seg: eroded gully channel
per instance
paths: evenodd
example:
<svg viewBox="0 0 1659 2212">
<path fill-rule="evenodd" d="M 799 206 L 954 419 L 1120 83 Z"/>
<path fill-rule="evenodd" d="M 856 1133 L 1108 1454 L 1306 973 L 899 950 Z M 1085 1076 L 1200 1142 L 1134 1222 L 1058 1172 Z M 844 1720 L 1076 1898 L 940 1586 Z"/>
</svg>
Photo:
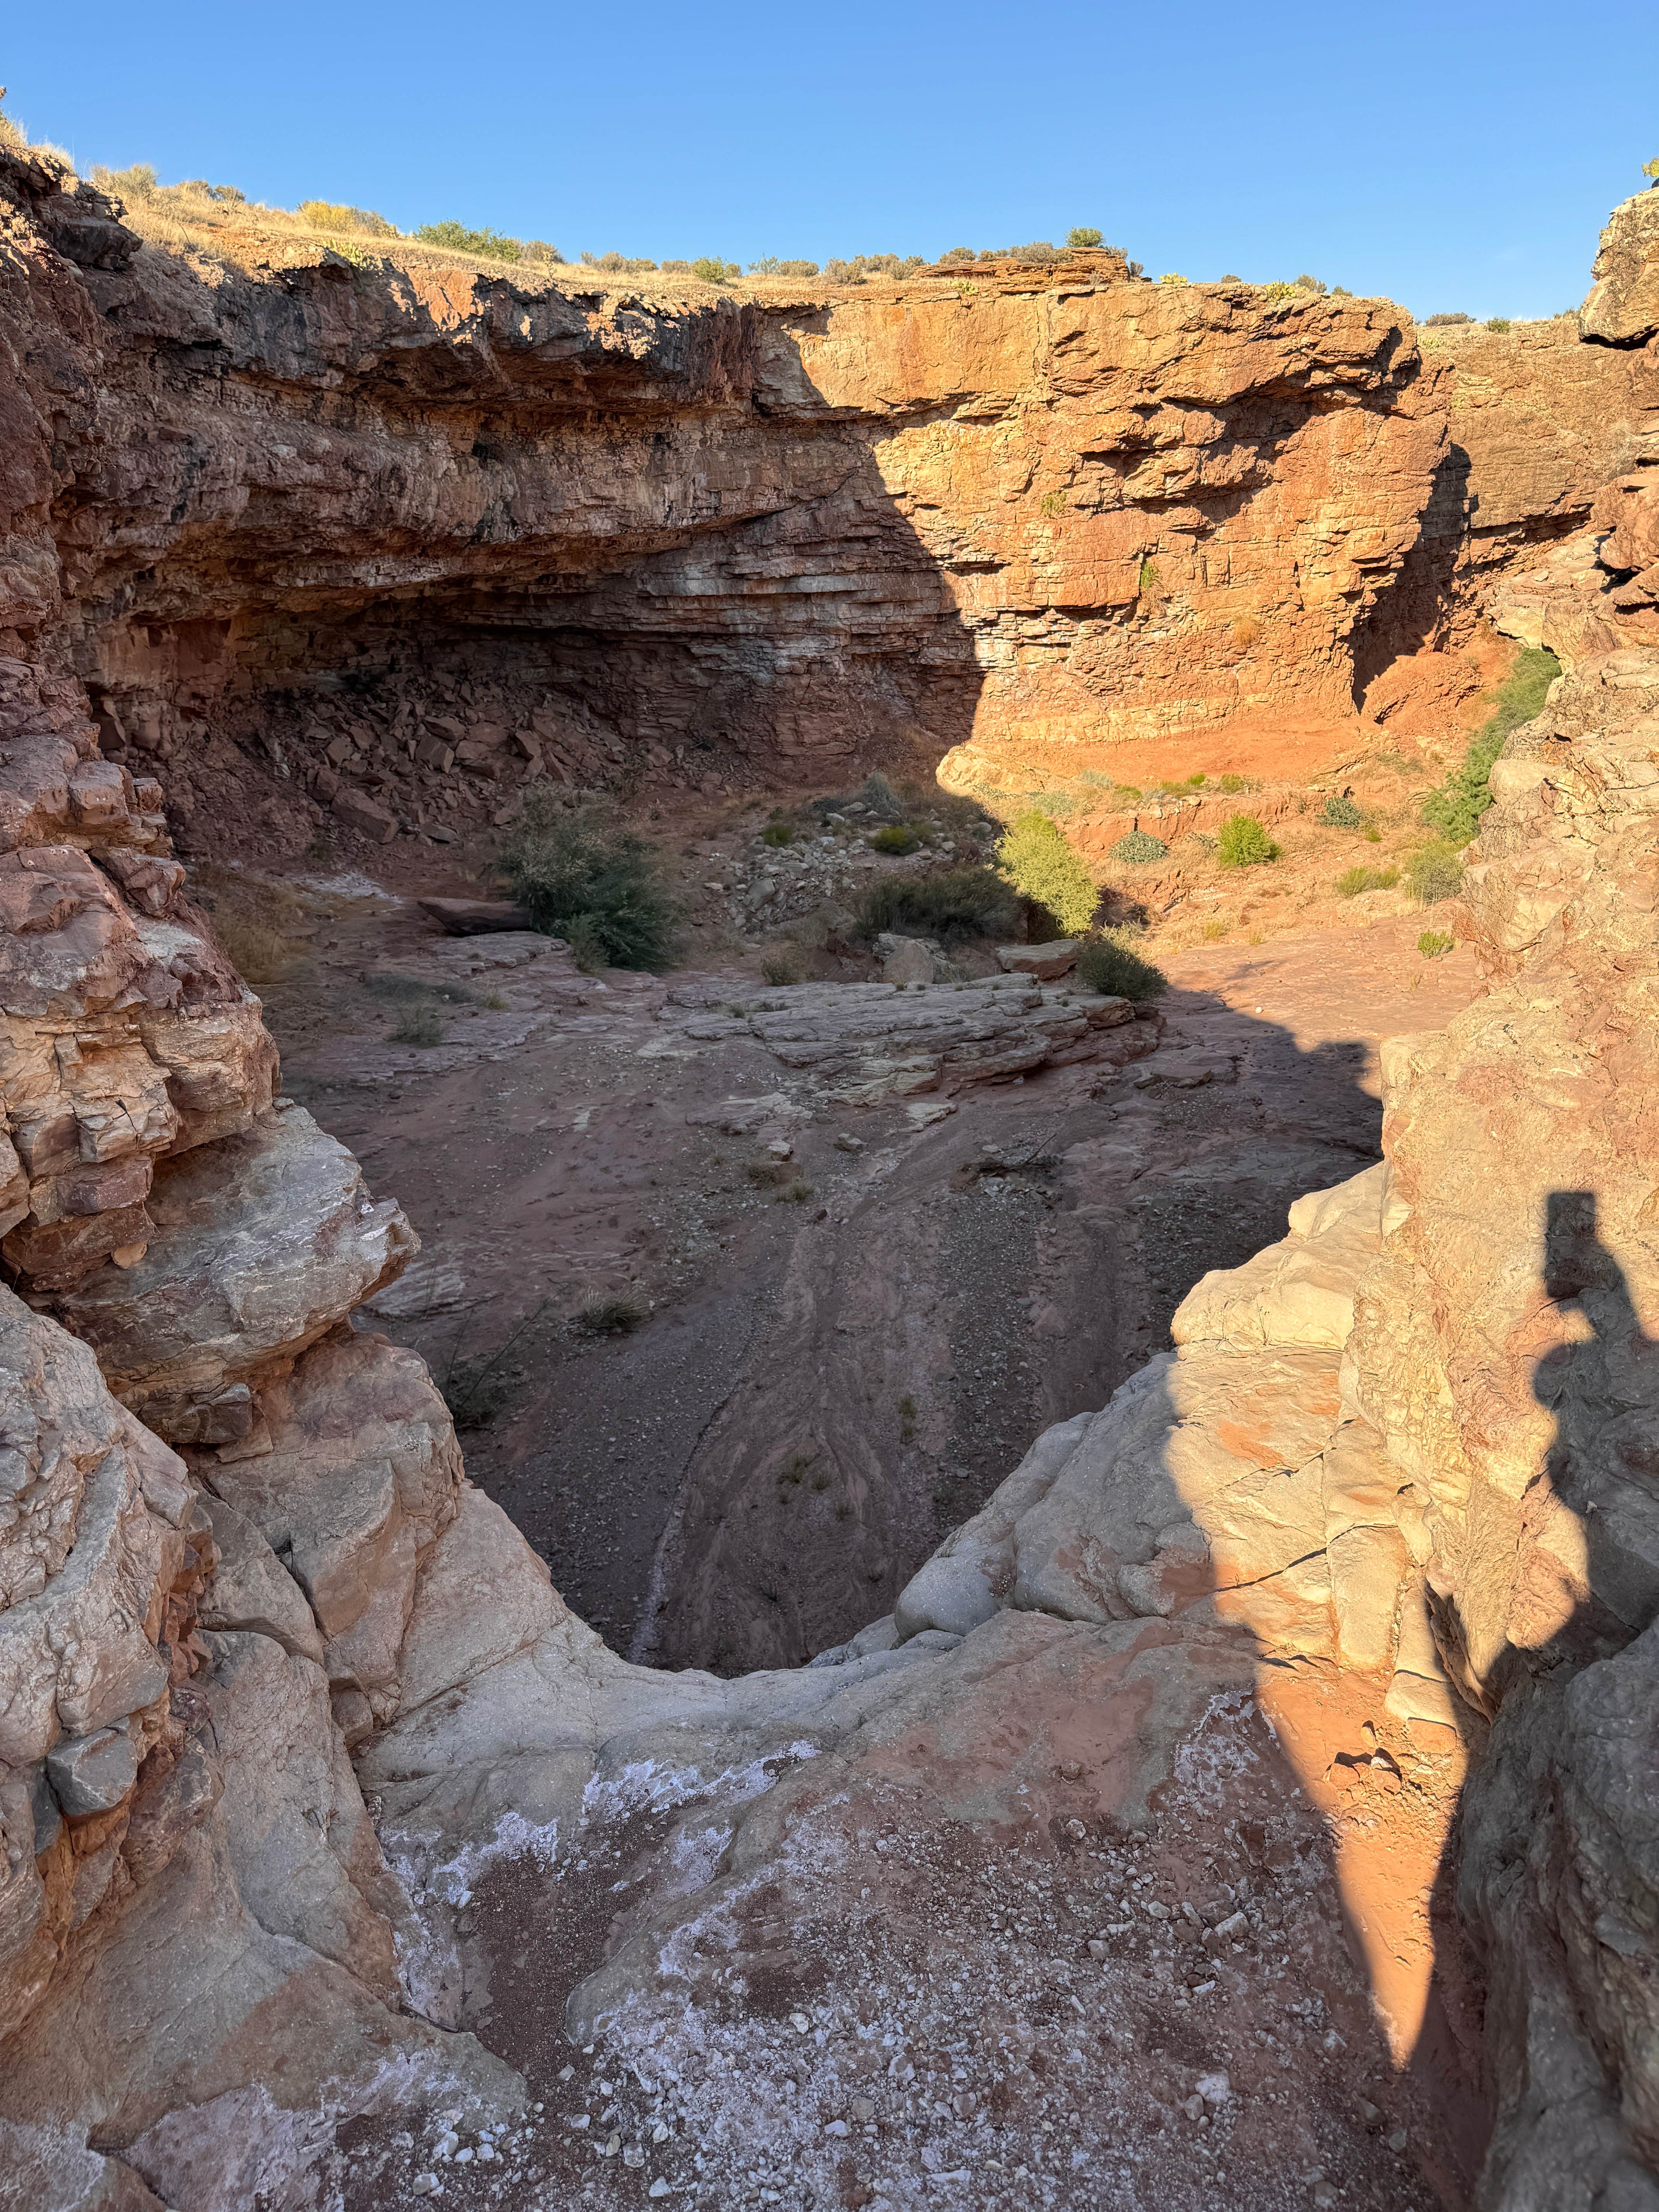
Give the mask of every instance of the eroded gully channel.
<svg viewBox="0 0 1659 2212">
<path fill-rule="evenodd" d="M 1475 990 L 1468 955 L 1426 966 L 1407 959 L 1401 923 L 1330 938 L 1207 948 L 1170 963 L 1174 988 L 1121 1066 L 1084 1063 L 965 1091 L 947 1116 L 921 1125 L 903 1103 L 833 1109 L 752 1040 L 665 1054 L 653 1040 L 660 986 L 614 975 L 532 1024 L 456 1023 L 451 1048 L 422 1057 L 343 1025 L 287 1049 L 286 1086 L 361 1157 L 372 1187 L 401 1200 L 424 1244 L 406 1285 L 358 1321 L 418 1348 L 459 1407 L 469 1474 L 514 1516 L 575 1610 L 636 1659 L 730 1672 L 801 1662 L 882 1614 L 944 1533 L 978 1507 L 1046 1425 L 1098 1404 L 1167 1339 L 1172 1310 L 1206 1269 L 1235 1266 L 1281 1235 L 1291 1200 L 1352 1175 L 1378 1152 L 1377 1044 L 1386 1035 L 1441 1026 Z M 416 908 L 404 903 L 347 915 L 325 967 L 416 953 L 432 934 Z M 622 1296 L 646 1312 L 632 1333 L 605 1334 L 574 1317 Z M 786 1181 L 762 1181 L 776 1130 L 792 1147 Z"/>
</svg>

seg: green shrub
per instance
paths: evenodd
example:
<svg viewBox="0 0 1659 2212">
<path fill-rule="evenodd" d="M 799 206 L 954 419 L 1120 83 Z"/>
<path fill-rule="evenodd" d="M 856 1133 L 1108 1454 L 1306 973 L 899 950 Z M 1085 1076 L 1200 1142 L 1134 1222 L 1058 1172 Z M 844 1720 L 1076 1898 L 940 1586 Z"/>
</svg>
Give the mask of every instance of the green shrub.
<svg viewBox="0 0 1659 2212">
<path fill-rule="evenodd" d="M 1458 848 L 1448 840 L 1437 838 L 1408 858 L 1405 872 L 1409 891 L 1418 904 L 1427 905 L 1456 895 L 1462 881 L 1463 862 Z"/>
<path fill-rule="evenodd" d="M 768 823 L 761 833 L 762 842 L 769 847 L 778 848 L 787 847 L 793 842 L 794 832 L 788 822 L 778 821 Z"/>
<path fill-rule="evenodd" d="M 416 240 L 479 257 L 515 263 L 520 258 L 520 241 L 489 228 L 473 229 L 450 219 L 418 227 L 413 234 Z"/>
<path fill-rule="evenodd" d="M 894 878 L 874 883 L 854 902 L 860 934 L 868 942 L 887 930 L 902 935 L 933 937 L 948 943 L 969 938 L 1008 938 L 1018 921 L 1018 902 L 1005 879 L 990 868 L 969 866 L 920 877 Z"/>
<path fill-rule="evenodd" d="M 1335 881 L 1334 889 L 1339 896 L 1346 899 L 1370 890 L 1393 888 L 1399 882 L 1399 870 L 1391 867 L 1380 870 L 1364 866 L 1355 866 L 1345 871 Z"/>
<path fill-rule="evenodd" d="M 437 1045 L 443 1041 L 441 1019 L 435 1009 L 429 1006 L 416 1006 L 410 1008 L 401 1015 L 392 1033 L 392 1042 L 422 1047 Z"/>
<path fill-rule="evenodd" d="M 742 274 L 739 265 L 716 256 L 705 256 L 694 260 L 691 264 L 691 273 L 705 283 L 714 284 L 726 283 L 735 280 Z"/>
<path fill-rule="evenodd" d="M 802 969 L 794 957 L 786 952 L 765 957 L 762 963 L 762 973 L 766 983 L 775 987 L 786 987 L 799 983 L 802 979 Z"/>
<path fill-rule="evenodd" d="M 918 849 L 923 841 L 915 828 L 908 823 L 888 823 L 874 833 L 868 841 L 873 849 L 882 854 L 897 855 L 907 854 Z"/>
<path fill-rule="evenodd" d="M 514 893 L 532 915 L 536 929 L 568 939 L 580 961 L 635 969 L 657 969 L 672 963 L 677 939 L 677 914 L 659 880 L 653 854 L 642 839 L 618 826 L 602 805 L 565 811 L 551 793 L 532 792 L 515 836 L 502 854 Z"/>
<path fill-rule="evenodd" d="M 1510 734 L 1540 713 L 1550 685 L 1560 672 L 1560 662 L 1545 647 L 1523 647 L 1505 682 L 1497 690 L 1495 711 L 1468 743 L 1462 764 L 1423 804 L 1423 819 L 1454 846 L 1466 845 L 1477 834 L 1481 817 L 1492 803 L 1489 783 L 1490 771 Z"/>
<path fill-rule="evenodd" d="M 1320 818 L 1326 826 L 1352 830 L 1361 828 L 1364 818 L 1361 811 L 1351 797 L 1345 794 L 1332 794 L 1325 799 Z"/>
<path fill-rule="evenodd" d="M 1493 317 L 1487 319 L 1485 327 L 1489 331 L 1500 333 L 1508 332 L 1512 327 L 1510 319 L 1504 317 Z"/>
<path fill-rule="evenodd" d="M 1066 232 L 1066 243 L 1068 247 L 1087 249 L 1098 248 L 1103 243 L 1103 233 L 1099 228 L 1087 226 L 1073 226 Z"/>
<path fill-rule="evenodd" d="M 1249 789 L 1249 780 L 1238 774 L 1228 773 L 1218 778 L 1218 787 L 1224 794 L 1236 795 Z"/>
<path fill-rule="evenodd" d="M 1245 866 L 1271 862 L 1279 856 L 1280 848 L 1268 836 L 1258 817 L 1237 813 L 1226 818 L 1220 826 L 1218 836 L 1218 859 L 1223 866 Z"/>
<path fill-rule="evenodd" d="M 1426 958 L 1437 958 L 1450 951 L 1455 941 L 1451 934 L 1425 929 L 1418 939 L 1418 951 Z"/>
<path fill-rule="evenodd" d="M 1066 936 L 1078 935 L 1089 927 L 1099 902 L 1099 891 L 1080 857 L 1048 817 L 1033 810 L 1020 816 L 999 841 L 995 854 L 999 871 L 1022 896 L 1048 911 Z"/>
<path fill-rule="evenodd" d="M 1109 849 L 1109 858 L 1115 861 L 1133 866 L 1148 865 L 1168 857 L 1169 848 L 1165 842 L 1137 829 L 1119 838 Z"/>
<path fill-rule="evenodd" d="M 1157 967 L 1142 957 L 1115 935 L 1107 933 L 1086 941 L 1079 950 L 1076 970 L 1078 980 L 1086 988 L 1103 995 L 1120 996 L 1139 1002 L 1152 1000 L 1168 988 L 1167 979 Z"/>
</svg>

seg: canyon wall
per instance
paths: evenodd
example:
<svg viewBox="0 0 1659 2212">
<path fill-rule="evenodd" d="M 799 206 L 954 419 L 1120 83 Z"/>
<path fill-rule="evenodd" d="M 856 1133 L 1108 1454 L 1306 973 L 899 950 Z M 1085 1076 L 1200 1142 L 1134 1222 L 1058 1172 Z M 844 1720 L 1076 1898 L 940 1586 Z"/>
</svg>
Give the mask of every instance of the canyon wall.
<svg viewBox="0 0 1659 2212">
<path fill-rule="evenodd" d="M 1362 2202 L 1459 2201 L 1437 2148 L 1391 2167 L 1358 2109 L 1340 2126 L 1317 2101 L 1361 2059 L 1380 2100 L 1473 2002 L 1453 1987 L 1457 1937 L 1443 1917 L 1437 2010 L 1390 2014 L 1386 2048 L 1346 1948 L 1321 1791 L 1462 1771 L 1455 1873 L 1486 1990 L 1495 2133 L 1478 2201 L 1638 2212 L 1659 2200 L 1651 1715 L 1656 1603 L 1653 1092 L 1659 544 L 1646 466 L 1596 488 L 1588 531 L 1504 581 L 1501 619 L 1569 672 L 1495 770 L 1466 924 L 1492 988 L 1438 1037 L 1413 1040 L 1385 1069 L 1386 1163 L 1294 1208 L 1285 1243 L 1190 1296 L 1175 1341 L 1099 1411 L 1035 1446 L 895 1613 L 811 1668 L 733 1681 L 625 1666 L 564 1607 L 505 1517 L 466 1482 L 447 1413 L 423 1370 L 351 1314 L 416 1249 L 354 1160 L 280 1091 L 258 1004 L 216 946 L 167 835 L 167 793 L 243 743 L 276 789 L 301 767 L 313 676 L 399 680 L 390 732 L 436 640 L 470 671 L 539 629 L 549 763 L 643 741 L 658 672 L 684 654 L 728 770 L 979 734 L 975 714 L 1068 729 L 1091 651 L 1139 685 L 1125 714 L 1235 711 L 1237 624 L 1291 702 L 1351 695 L 1355 624 L 1386 617 L 1451 441 L 1407 329 L 1373 302 L 1259 306 L 1224 287 L 878 298 L 763 315 L 748 307 L 673 315 L 472 281 L 361 280 L 334 264 L 271 275 L 136 254 L 112 211 L 44 161 L 7 160 L 9 657 L 0 666 L 6 1291 L 0 1291 L 0 2148 L 36 2204 L 140 2211 L 349 2199 L 349 2160 L 382 2139 L 404 2185 L 454 2112 L 489 2147 L 532 2133 L 525 2075 L 562 2014 L 503 2056 L 480 1995 L 474 1887 L 495 1870 L 531 1886 L 495 1961 L 529 1944 L 572 2022 L 641 2081 L 705 2101 L 698 2171 L 714 2202 L 748 2185 L 754 2130 L 720 2125 L 765 2107 L 777 2154 L 845 2204 L 874 2190 L 805 2115 L 905 1977 L 1003 2051 L 1030 2056 L 940 2099 L 945 2128 L 1045 2112 L 1054 2069 L 1089 2061 L 1120 2111 L 1176 1997 L 1161 1948 L 1180 1906 L 1106 1921 L 1190 1834 L 1243 1877 L 1191 1945 L 1224 1984 L 1228 2071 L 1206 2071 L 1188 2118 L 1252 2100 L 1264 2158 L 1289 2127 Z M 999 1865 L 1115 1884 L 1043 1990 L 1006 1984 L 1029 1900 L 994 1890 Z M 1653 358 L 1628 328 L 1646 277 L 1608 247 L 1597 291 L 1626 304 L 1610 360 L 1645 404 Z M 550 1869 L 622 1887 L 587 1891 L 579 1943 L 534 1883 Z M 1363 1760 L 1311 1717 L 1328 1690 L 1370 1731 Z M 1084 2160 L 1118 2155 L 1122 2129 L 1072 2113 Z M 1577 516 L 1579 492 L 1559 471 L 1542 533 Z"/>
<path fill-rule="evenodd" d="M 1565 322 L 1435 337 L 1428 353 L 1391 305 L 1230 285 L 1152 286 L 1085 270 L 921 279 L 784 303 L 535 288 L 459 270 L 355 264 L 331 251 L 218 253 L 141 246 L 109 204 L 45 155 L 4 157 L 8 549 L 0 574 L 0 632 L 88 685 L 107 754 L 138 769 L 166 762 L 175 824 L 234 807 L 250 841 L 298 848 L 322 826 L 370 840 L 494 811 L 526 775 L 739 785 L 778 772 L 824 781 L 878 759 L 930 769 L 953 748 L 952 781 L 1018 788 L 1038 761 L 1099 769 L 1116 739 L 1271 718 L 1278 726 L 1340 723 L 1387 665 L 1472 620 L 1474 584 L 1516 547 L 1581 523 L 1596 487 L 1625 466 L 1639 410 L 1627 354 L 1575 345 Z"/>
</svg>

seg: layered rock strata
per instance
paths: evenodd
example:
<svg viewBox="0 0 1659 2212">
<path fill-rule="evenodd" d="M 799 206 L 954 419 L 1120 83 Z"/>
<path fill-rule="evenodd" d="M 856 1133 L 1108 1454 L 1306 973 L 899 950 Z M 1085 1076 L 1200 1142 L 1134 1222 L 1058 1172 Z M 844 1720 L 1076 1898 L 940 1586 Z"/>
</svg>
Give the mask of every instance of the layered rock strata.
<svg viewBox="0 0 1659 2212">
<path fill-rule="evenodd" d="M 932 278 L 789 305 L 573 293 L 423 265 L 356 267 L 337 256 L 249 265 L 144 246 L 48 155 L 4 155 L 10 549 L 0 582 L 0 633 L 54 647 L 92 687 L 106 755 L 137 774 L 167 763 L 170 806 L 190 834 L 230 805 L 249 840 L 296 849 L 321 827 L 379 843 L 405 829 L 441 837 L 504 806 L 526 779 L 740 783 L 775 762 L 803 776 L 839 774 L 851 754 L 936 760 L 957 746 L 957 781 L 1005 782 L 1004 759 L 1260 714 L 1340 720 L 1389 658 L 1439 635 L 1465 553 L 1571 527 L 1628 447 L 1631 363 L 1610 350 L 1566 347 L 1558 325 L 1474 339 L 1426 363 L 1407 321 L 1386 304 L 1233 286 L 1147 286 L 1092 264 L 994 282 Z"/>
</svg>

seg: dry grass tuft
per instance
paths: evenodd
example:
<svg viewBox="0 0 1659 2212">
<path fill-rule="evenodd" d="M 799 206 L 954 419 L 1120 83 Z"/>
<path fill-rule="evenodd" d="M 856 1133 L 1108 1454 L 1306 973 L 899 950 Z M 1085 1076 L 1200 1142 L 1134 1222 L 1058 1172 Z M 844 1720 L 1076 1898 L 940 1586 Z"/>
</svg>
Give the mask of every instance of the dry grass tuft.
<svg viewBox="0 0 1659 2212">
<path fill-rule="evenodd" d="M 219 943 L 242 977 L 258 988 L 287 981 L 301 969 L 306 958 L 299 937 L 307 926 L 306 910 L 299 898 L 282 884 L 209 864 L 192 869 L 187 891 L 209 915 Z"/>
</svg>

